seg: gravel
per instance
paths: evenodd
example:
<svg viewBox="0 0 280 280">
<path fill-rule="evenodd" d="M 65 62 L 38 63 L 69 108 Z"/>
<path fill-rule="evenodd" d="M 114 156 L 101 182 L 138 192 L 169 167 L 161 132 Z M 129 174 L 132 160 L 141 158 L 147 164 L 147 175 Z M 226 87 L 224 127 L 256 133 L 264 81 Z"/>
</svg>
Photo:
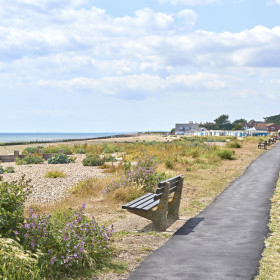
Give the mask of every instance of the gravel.
<svg viewBox="0 0 280 280">
<path fill-rule="evenodd" d="M 31 183 L 33 186 L 32 191 L 27 200 L 26 203 L 27 204 L 49 203 L 56 202 L 68 196 L 69 196 L 69 192 L 66 191 L 70 189 L 76 184 L 82 180 L 95 177 L 102 178 L 106 176 L 101 169 L 96 168 L 98 167 L 84 166 L 82 164 L 82 159 L 86 156 L 82 155 L 75 155 L 76 159 L 77 158 L 75 163 L 65 164 L 49 164 L 46 162 L 43 164 L 21 165 L 17 165 L 13 162 L 14 163 L 1 163 L 4 169 L 9 166 L 13 166 L 15 170 L 15 173 L 6 173 L 2 175 L 4 181 L 11 181 L 20 179 L 24 174 L 26 179 L 31 179 Z M 66 177 L 58 178 L 45 178 L 46 173 L 51 170 L 55 170 L 60 171 L 66 174 Z"/>
</svg>

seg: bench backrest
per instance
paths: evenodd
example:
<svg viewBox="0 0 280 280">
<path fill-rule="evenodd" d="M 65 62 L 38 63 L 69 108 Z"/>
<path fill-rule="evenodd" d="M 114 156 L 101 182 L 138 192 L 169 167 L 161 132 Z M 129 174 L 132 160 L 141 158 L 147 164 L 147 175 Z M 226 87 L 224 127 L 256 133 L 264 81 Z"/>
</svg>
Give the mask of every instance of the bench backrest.
<svg viewBox="0 0 280 280">
<path fill-rule="evenodd" d="M 160 182 L 156 191 L 156 196 L 155 194 L 154 200 L 159 200 L 162 196 L 163 191 L 165 186 L 168 181 L 170 184 L 169 194 L 170 194 L 176 191 L 178 184 L 182 176 L 183 175 L 178 175 L 178 176 L 171 178 L 165 181 Z"/>
</svg>

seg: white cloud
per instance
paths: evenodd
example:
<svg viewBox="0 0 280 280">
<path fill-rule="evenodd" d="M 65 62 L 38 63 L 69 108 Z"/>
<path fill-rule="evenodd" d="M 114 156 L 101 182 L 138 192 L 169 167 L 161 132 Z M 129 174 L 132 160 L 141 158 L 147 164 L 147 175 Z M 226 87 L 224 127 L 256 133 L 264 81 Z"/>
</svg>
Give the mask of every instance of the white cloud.
<svg viewBox="0 0 280 280">
<path fill-rule="evenodd" d="M 178 20 L 183 19 L 187 26 L 194 26 L 198 15 L 194 11 L 186 9 L 174 14 L 156 12 L 148 8 L 136 11 L 134 16 L 114 17 L 110 16 L 103 10 L 95 7 L 87 8 L 79 8 L 85 1 L 72 1 L 68 8 L 64 5 L 67 1 L 62 1 L 59 9 L 51 9 L 47 4 L 51 5 L 52 1 L 26 0 L 20 3 L 41 6 L 46 9 L 44 12 L 28 8 L 28 17 L 21 18 L 19 10 L 3 17 L 3 23 L 0 27 L 0 85 L 4 88 L 8 85 L 34 85 L 43 89 L 49 87 L 63 91 L 79 92 L 84 91 L 90 94 L 98 93 L 124 99 L 140 99 L 171 94 L 175 91 L 179 93 L 216 91 L 221 92 L 236 87 L 235 84 L 240 84 L 240 80 L 234 70 L 238 68 L 238 73 L 245 68 L 243 75 L 248 75 L 248 68 L 280 68 L 280 26 L 270 29 L 262 26 L 236 33 L 226 32 L 219 33 L 200 30 L 190 30 L 178 24 Z M 256 89 L 254 85 L 258 79 L 256 77 L 251 84 L 242 86 Z M 7 4 L 8 10 L 18 8 L 15 4 Z M 271 83 L 267 80 L 263 83 L 269 88 Z M 246 97 L 250 89 L 241 93 Z M 225 70 L 230 71 L 227 76 L 223 75 Z M 279 84 L 275 82 L 274 86 Z"/>
<path fill-rule="evenodd" d="M 221 1 L 219 0 L 158 0 L 160 4 L 171 3 L 169 4 L 175 5 L 180 4 L 193 6 L 200 5 L 206 5 L 214 3 L 218 3 Z"/>
<path fill-rule="evenodd" d="M 184 18 L 186 26 L 187 25 L 194 26 L 197 20 L 197 15 L 193 10 L 185 9 L 186 10 L 181 10 L 178 14 L 178 15 L 180 18 Z"/>
<path fill-rule="evenodd" d="M 122 99 L 144 99 L 149 97 L 160 96 L 176 92 L 186 93 L 191 90 L 196 91 L 205 90 L 203 91 L 223 89 L 227 87 L 227 83 L 223 79 L 223 78 L 215 74 L 207 73 L 199 73 L 195 74 L 191 74 L 171 75 L 165 78 L 143 74 L 141 75 L 123 76 L 125 77 L 111 76 L 105 77 L 98 80 L 90 78 L 76 78 L 69 80 L 59 80 L 39 81 L 37 85 L 53 88 L 58 88 L 62 91 L 72 91 L 77 89 L 82 90 L 86 90 L 89 92 L 101 92 L 114 97 Z"/>
</svg>

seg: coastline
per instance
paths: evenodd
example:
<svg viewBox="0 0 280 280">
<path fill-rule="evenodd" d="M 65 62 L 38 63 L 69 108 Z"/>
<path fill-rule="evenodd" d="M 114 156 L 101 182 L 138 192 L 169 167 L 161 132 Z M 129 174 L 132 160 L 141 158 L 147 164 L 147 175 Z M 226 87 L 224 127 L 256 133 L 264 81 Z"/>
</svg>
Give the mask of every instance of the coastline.
<svg viewBox="0 0 280 280">
<path fill-rule="evenodd" d="M 37 144 L 43 144 L 54 143 L 69 142 L 86 141 L 98 139 L 99 140 L 114 138 L 127 137 L 131 137 L 136 135 L 140 133 L 127 133 L 125 134 L 121 134 L 106 136 L 91 137 L 85 138 L 76 138 L 61 139 L 45 140 L 25 141 L 20 141 L 4 142 L 0 142 L 0 146 L 7 146 L 18 145 Z"/>
<path fill-rule="evenodd" d="M 25 148 L 29 146 L 31 147 L 35 147 L 39 144 L 46 145 L 44 146 L 64 144 L 68 145 L 81 144 L 94 144 L 117 143 L 141 142 L 158 141 L 163 142 L 167 141 L 168 142 L 181 137 L 179 136 L 170 136 L 172 135 L 165 136 L 159 133 L 152 133 L 144 132 L 142 133 L 132 133 L 128 134 L 118 135 L 107 137 L 102 137 L 90 139 L 89 140 L 81 139 L 65 141 L 61 141 L 51 142 L 51 141 L 40 143 L 39 142 L 27 143 L 22 142 L 21 144 L 16 143 L 5 145 L 0 144 L 0 155 L 12 155 L 16 151 L 22 152 Z"/>
</svg>

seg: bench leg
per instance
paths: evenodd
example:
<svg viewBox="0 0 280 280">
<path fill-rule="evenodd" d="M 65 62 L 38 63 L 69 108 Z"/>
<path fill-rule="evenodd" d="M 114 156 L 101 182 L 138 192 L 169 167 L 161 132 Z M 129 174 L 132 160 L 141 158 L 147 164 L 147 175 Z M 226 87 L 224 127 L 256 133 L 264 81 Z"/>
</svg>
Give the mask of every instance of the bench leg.
<svg viewBox="0 0 280 280">
<path fill-rule="evenodd" d="M 167 211 L 167 205 L 166 208 L 160 209 L 160 210 L 158 209 L 154 211 L 153 210 L 146 212 L 137 211 L 129 210 L 128 211 L 139 216 L 147 219 L 152 221 L 154 229 L 158 231 L 165 231 L 167 227 L 167 219 L 166 215 Z"/>
<path fill-rule="evenodd" d="M 159 211 L 156 213 L 155 214 L 152 219 L 153 225 L 155 229 L 155 230 L 160 231 L 165 231 L 167 227 L 167 222 L 166 211 Z"/>
<path fill-rule="evenodd" d="M 153 221 L 154 228 L 158 231 L 165 231 L 167 227 L 167 219 L 168 201 L 169 193 L 170 185 L 170 184 L 171 183 L 167 182 L 164 187 L 164 188 L 157 210 L 154 212 L 152 217 L 151 218 L 152 222 Z"/>
<path fill-rule="evenodd" d="M 183 184 L 183 177 L 181 177 L 179 183 L 178 181 L 178 186 L 174 194 L 174 196 L 171 202 L 169 202 L 168 207 L 168 213 L 167 218 L 170 219 L 178 219 L 179 217 L 179 211 L 181 199 Z"/>
</svg>

